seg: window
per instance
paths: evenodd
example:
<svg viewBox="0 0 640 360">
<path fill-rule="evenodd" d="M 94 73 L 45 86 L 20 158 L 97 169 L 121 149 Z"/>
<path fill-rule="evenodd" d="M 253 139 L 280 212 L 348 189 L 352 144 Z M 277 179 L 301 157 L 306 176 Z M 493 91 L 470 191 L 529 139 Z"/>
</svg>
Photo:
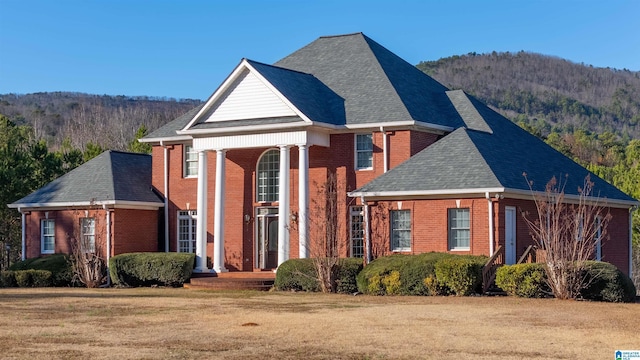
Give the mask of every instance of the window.
<svg viewBox="0 0 640 360">
<path fill-rule="evenodd" d="M 197 210 L 188 210 L 182 211 L 178 211 L 178 252 L 189 253 L 195 253 L 196 249 L 196 234 L 197 214 Z"/>
<path fill-rule="evenodd" d="M 373 169 L 373 147 L 372 134 L 356 134 L 356 146 L 355 150 L 356 158 L 356 170 Z"/>
<path fill-rule="evenodd" d="M 257 187 L 256 194 L 257 202 L 273 202 L 278 200 L 279 192 L 279 171 L 280 157 L 279 150 L 275 149 L 272 149 L 267 151 L 263 154 L 258 162 L 256 179 Z"/>
<path fill-rule="evenodd" d="M 469 209 L 448 209 L 448 216 L 449 232 L 448 230 L 449 246 L 450 250 L 470 250 L 470 214 Z"/>
<path fill-rule="evenodd" d="M 196 177 L 198 174 L 198 152 L 194 150 L 191 145 L 184 145 L 184 177 Z"/>
<path fill-rule="evenodd" d="M 81 237 L 82 241 L 81 248 L 86 252 L 91 252 L 91 253 L 95 252 L 95 218 L 81 218 Z"/>
<path fill-rule="evenodd" d="M 364 225 L 363 206 L 350 206 L 350 211 L 351 245 L 351 251 L 350 253 L 351 257 L 362 258 L 364 257 Z"/>
<path fill-rule="evenodd" d="M 52 219 L 42 219 L 41 222 L 41 254 L 53 254 L 55 251 L 55 221 Z"/>
<path fill-rule="evenodd" d="M 391 213 L 391 251 L 411 251 L 411 225 L 410 210 L 393 210 Z"/>
</svg>

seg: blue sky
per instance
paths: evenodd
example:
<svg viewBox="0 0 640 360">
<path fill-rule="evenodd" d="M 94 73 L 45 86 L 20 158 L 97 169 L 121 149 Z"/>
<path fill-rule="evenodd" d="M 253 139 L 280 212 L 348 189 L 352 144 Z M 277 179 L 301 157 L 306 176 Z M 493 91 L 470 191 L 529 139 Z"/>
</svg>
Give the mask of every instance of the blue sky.
<svg viewBox="0 0 640 360">
<path fill-rule="evenodd" d="M 596 66 L 640 71 L 640 0 L 516 0 L 494 1 L 490 0 L 340 1 L 247 0 L 243 1 L 87 0 L 52 1 L 0 0 L 0 93 L 26 93 L 50 91 L 75 91 L 95 94 L 164 96 L 168 97 L 206 99 L 244 57 L 261 62 L 272 63 L 321 36 L 362 32 L 412 64 L 470 52 L 513 51 L 531 51 Z"/>
</svg>

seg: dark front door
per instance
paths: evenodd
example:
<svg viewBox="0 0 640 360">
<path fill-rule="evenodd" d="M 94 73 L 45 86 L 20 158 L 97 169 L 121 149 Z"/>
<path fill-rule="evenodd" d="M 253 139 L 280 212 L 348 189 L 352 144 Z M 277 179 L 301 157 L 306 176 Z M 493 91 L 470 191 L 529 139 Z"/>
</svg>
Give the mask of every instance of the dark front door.
<svg viewBox="0 0 640 360">
<path fill-rule="evenodd" d="M 257 261 L 256 268 L 263 269 L 275 269 L 278 265 L 278 208 L 257 208 L 255 241 L 256 247 L 256 257 Z"/>
</svg>

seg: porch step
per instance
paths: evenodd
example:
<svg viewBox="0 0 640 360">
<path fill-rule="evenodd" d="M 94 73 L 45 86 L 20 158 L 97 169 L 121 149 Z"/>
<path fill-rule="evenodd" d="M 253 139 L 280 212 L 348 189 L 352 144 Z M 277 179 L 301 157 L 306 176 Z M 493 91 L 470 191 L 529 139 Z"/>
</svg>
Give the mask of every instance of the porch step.
<svg viewBox="0 0 640 360">
<path fill-rule="evenodd" d="M 264 271 L 262 272 L 238 272 L 216 273 L 193 273 L 190 283 L 184 284 L 184 288 L 207 290 L 259 290 L 266 291 L 273 287 L 275 280 L 275 273 Z"/>
</svg>

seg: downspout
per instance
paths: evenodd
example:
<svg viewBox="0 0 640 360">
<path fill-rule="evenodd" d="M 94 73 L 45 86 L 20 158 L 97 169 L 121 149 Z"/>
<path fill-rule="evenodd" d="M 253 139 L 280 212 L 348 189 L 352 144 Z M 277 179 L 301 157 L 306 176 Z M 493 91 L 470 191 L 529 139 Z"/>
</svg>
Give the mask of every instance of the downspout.
<svg viewBox="0 0 640 360">
<path fill-rule="evenodd" d="M 169 252 L 169 218 L 168 199 L 169 193 L 168 176 L 168 148 L 161 139 L 160 144 L 163 148 L 164 172 L 164 189 L 163 193 L 164 197 L 164 228 L 165 248 L 165 252 Z"/>
<path fill-rule="evenodd" d="M 26 214 L 19 208 L 18 210 L 21 214 L 21 260 L 24 261 L 26 260 Z"/>
<path fill-rule="evenodd" d="M 365 200 L 364 196 L 361 196 L 361 203 L 363 204 L 364 218 L 365 227 L 366 249 L 366 264 L 370 264 L 372 255 L 371 246 L 370 228 L 369 219 L 369 209 L 368 205 Z"/>
<path fill-rule="evenodd" d="M 489 234 L 489 249 L 490 253 L 489 256 L 493 256 L 494 254 L 494 214 L 493 205 L 489 192 L 485 192 L 485 196 L 488 202 Z"/>
<path fill-rule="evenodd" d="M 633 272 L 633 235 L 632 237 L 633 228 L 632 224 L 633 218 L 633 213 L 636 209 L 637 207 L 635 206 L 630 208 L 629 213 L 629 271 L 628 276 L 632 278 Z"/>
<path fill-rule="evenodd" d="M 387 136 L 384 130 L 384 126 L 380 126 L 380 130 L 382 134 L 383 138 L 383 155 L 384 173 L 386 173 L 387 172 L 389 167 L 388 158 L 387 138 Z"/>
<path fill-rule="evenodd" d="M 111 255 L 111 217 L 110 213 L 112 213 L 105 203 L 102 208 L 106 211 L 106 245 L 107 249 L 106 253 L 107 275 L 107 282 L 106 287 L 110 287 L 111 283 L 109 267 L 109 263 Z"/>
</svg>

